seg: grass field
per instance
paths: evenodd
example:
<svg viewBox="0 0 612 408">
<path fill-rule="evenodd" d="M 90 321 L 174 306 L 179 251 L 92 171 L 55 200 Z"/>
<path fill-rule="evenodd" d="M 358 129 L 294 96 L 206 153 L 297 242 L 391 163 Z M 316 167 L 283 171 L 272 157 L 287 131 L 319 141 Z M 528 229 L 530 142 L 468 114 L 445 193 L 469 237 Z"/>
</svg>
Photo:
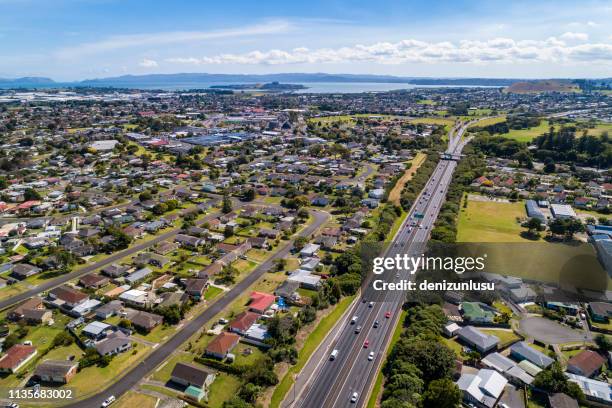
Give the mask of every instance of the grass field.
<svg viewBox="0 0 612 408">
<path fill-rule="evenodd" d="M 468 200 L 467 208 L 461 208 L 458 223 L 458 232 L 457 241 L 462 242 L 530 242 L 526 239 L 521 237 L 520 233 L 524 230 L 516 220 L 517 217 L 527 217 L 522 202 L 508 203 L 478 201 Z"/>
<path fill-rule="evenodd" d="M 235 395 L 236 395 L 241 385 L 240 379 L 234 376 L 219 372 L 216 377 L 215 381 L 211 384 L 209 392 L 209 398 L 207 406 L 211 408 L 221 408 L 224 402 L 228 400 Z"/>
<path fill-rule="evenodd" d="M 410 181 L 418 169 L 426 159 L 426 155 L 419 152 L 414 158 L 411 163 L 412 164 L 410 168 L 404 172 L 403 176 L 397 181 L 394 187 L 389 194 L 388 201 L 396 205 L 400 205 L 401 192 L 408 181 Z"/>
<path fill-rule="evenodd" d="M 484 329 L 481 329 L 482 332 L 486 334 L 493 335 L 499 338 L 500 340 L 500 344 L 502 345 L 507 344 L 513 341 L 521 339 L 515 334 L 509 330 Z"/>
<path fill-rule="evenodd" d="M 447 131 L 448 130 L 454 125 L 455 122 L 454 119 L 444 118 L 429 118 L 425 117 L 423 118 L 418 118 L 412 119 L 411 118 L 410 123 L 418 124 L 433 125 L 444 125 Z"/>
<path fill-rule="evenodd" d="M 122 396 L 114 405 L 114 407 L 119 408 L 131 408 L 135 407 L 142 408 L 156 408 L 158 401 L 158 399 L 152 396 L 139 393 L 134 391 L 130 391 Z"/>
<path fill-rule="evenodd" d="M 458 224 L 458 243 L 479 243 L 475 246 L 471 245 L 465 249 L 478 252 L 478 256 L 487 255 L 486 268 L 487 272 L 520 277 L 546 282 L 561 282 L 565 285 L 602 290 L 611 287 L 612 282 L 598 262 L 594 248 L 589 244 L 573 242 L 566 243 L 560 242 L 551 243 L 544 240 L 532 241 L 522 237 L 520 233 L 524 230 L 516 220 L 517 217 L 526 217 L 522 202 L 512 203 L 477 201 L 469 200 L 467 208 L 461 208 Z"/>
<path fill-rule="evenodd" d="M 484 119 L 483 119 L 472 125 L 470 125 L 470 129 L 472 127 L 483 127 L 498 123 L 500 123 L 506 120 L 506 116 L 502 114 L 502 116 Z"/>
<path fill-rule="evenodd" d="M 542 120 L 539 126 L 534 127 L 526 129 L 516 130 L 510 130 L 509 133 L 502 134 L 503 137 L 513 139 L 522 142 L 529 142 L 536 137 L 548 132 L 550 125 L 547 120 Z M 555 128 L 558 129 L 561 125 L 555 125 Z"/>
</svg>

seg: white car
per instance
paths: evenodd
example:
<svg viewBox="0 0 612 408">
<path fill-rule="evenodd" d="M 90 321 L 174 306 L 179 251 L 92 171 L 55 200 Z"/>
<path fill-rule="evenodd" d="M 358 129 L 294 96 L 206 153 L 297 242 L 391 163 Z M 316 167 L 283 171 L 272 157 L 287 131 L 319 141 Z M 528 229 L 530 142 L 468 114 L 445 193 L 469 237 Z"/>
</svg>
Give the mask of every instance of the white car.
<svg viewBox="0 0 612 408">
<path fill-rule="evenodd" d="M 374 358 L 374 352 L 370 352 L 368 356 L 368 361 L 372 361 Z"/>
<path fill-rule="evenodd" d="M 350 400 L 351 403 L 356 403 L 358 399 L 358 393 L 356 392 L 354 392 L 351 397 Z"/>
<path fill-rule="evenodd" d="M 105 408 L 111 405 L 116 399 L 114 395 L 112 395 L 106 399 L 102 404 L 101 407 L 104 408 Z"/>
</svg>

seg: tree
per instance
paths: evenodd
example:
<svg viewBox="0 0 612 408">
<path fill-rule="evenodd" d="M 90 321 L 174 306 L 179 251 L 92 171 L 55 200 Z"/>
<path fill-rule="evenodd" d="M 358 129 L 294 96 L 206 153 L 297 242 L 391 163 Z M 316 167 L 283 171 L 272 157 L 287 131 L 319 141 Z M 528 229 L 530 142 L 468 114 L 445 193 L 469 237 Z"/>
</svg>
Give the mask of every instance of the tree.
<svg viewBox="0 0 612 408">
<path fill-rule="evenodd" d="M 146 190 L 139 194 L 139 201 L 142 202 L 147 201 L 152 199 L 152 195 L 150 191 L 148 190 Z"/>
<path fill-rule="evenodd" d="M 24 191 L 24 200 L 26 201 L 37 200 L 41 200 L 41 195 L 35 190 L 31 188 L 29 188 Z"/>
<path fill-rule="evenodd" d="M 532 235 L 541 230 L 542 222 L 540 219 L 534 217 L 530 217 L 525 226 L 528 228 L 528 232 Z"/>
<path fill-rule="evenodd" d="M 233 208 L 231 200 L 227 194 L 226 193 L 223 197 L 222 204 L 222 211 L 225 215 L 226 214 L 231 212 Z"/>
<path fill-rule="evenodd" d="M 303 249 L 308 242 L 308 240 L 306 237 L 300 236 L 301 237 L 297 237 L 294 242 L 294 248 L 299 251 Z"/>
<path fill-rule="evenodd" d="M 612 351 L 612 340 L 611 340 L 607 337 L 601 334 L 599 334 L 594 338 L 595 342 L 600 349 L 601 350 L 605 352 Z"/>
<path fill-rule="evenodd" d="M 461 391 L 453 381 L 447 378 L 435 380 L 430 382 L 423 396 L 423 408 L 454 408 L 459 406 L 462 399 L 462 395 Z"/>
<path fill-rule="evenodd" d="M 246 201 L 253 201 L 256 197 L 256 193 L 254 189 L 252 188 L 246 190 L 243 196 L 243 200 Z"/>
<path fill-rule="evenodd" d="M 576 399 L 581 403 L 585 401 L 585 397 L 582 391 L 578 385 L 572 382 L 568 381 L 568 379 L 565 375 L 562 366 L 557 362 L 555 362 L 546 369 L 537 374 L 533 381 L 533 385 L 538 388 L 540 388 L 551 393 L 564 393 Z"/>
</svg>

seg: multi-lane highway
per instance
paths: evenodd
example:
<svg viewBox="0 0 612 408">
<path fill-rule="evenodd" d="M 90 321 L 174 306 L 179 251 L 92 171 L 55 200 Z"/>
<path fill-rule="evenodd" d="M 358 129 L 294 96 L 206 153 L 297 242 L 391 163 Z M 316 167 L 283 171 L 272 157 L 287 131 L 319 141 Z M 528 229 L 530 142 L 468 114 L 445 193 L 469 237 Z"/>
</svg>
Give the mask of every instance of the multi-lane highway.
<svg viewBox="0 0 612 408">
<path fill-rule="evenodd" d="M 283 407 L 362 407 L 367 401 L 367 396 L 374 379 L 384 360 L 386 350 L 401 311 L 406 295 L 406 291 L 377 291 L 367 287 L 362 290 L 362 299 L 355 302 L 348 313 L 327 336 L 300 374 L 295 387 L 283 403 Z M 441 160 L 417 199 L 404 222 L 388 247 L 385 257 L 393 257 L 397 254 L 419 255 L 423 253 L 432 227 L 440 210 L 457 163 L 452 160 Z M 449 134 L 449 144 L 446 153 L 454 157 L 458 156 L 467 142 L 462 136 L 469 124 L 453 127 Z M 375 278 L 387 282 L 396 282 L 402 279 L 412 279 L 407 272 L 388 271 Z M 329 357 L 333 350 L 337 350 L 337 357 L 333 360 Z M 356 316 L 354 325 L 349 321 Z"/>
</svg>

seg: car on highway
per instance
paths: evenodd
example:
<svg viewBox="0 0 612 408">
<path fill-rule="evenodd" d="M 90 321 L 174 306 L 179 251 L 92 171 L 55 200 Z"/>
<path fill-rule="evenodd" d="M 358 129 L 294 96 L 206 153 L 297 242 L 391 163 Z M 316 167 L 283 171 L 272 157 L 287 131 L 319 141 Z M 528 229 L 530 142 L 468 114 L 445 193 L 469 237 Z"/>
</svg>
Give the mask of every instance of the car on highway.
<svg viewBox="0 0 612 408">
<path fill-rule="evenodd" d="M 373 325 L 374 328 L 378 328 L 380 324 L 378 320 L 376 320 Z"/>
<path fill-rule="evenodd" d="M 371 308 L 374 306 L 374 302 L 372 300 L 370 303 L 369 301 L 368 307 Z"/>
<path fill-rule="evenodd" d="M 334 349 L 330 355 L 329 360 L 330 358 L 330 362 L 331 361 L 335 360 L 339 352 L 337 349 Z"/>
<path fill-rule="evenodd" d="M 101 405 L 102 408 L 105 408 L 109 406 L 113 403 L 114 403 L 116 399 L 114 395 L 110 395 L 106 400 L 105 399 Z"/>
<path fill-rule="evenodd" d="M 391 312 L 389 311 L 388 310 L 385 314 L 385 318 L 390 318 L 391 316 Z"/>
<path fill-rule="evenodd" d="M 351 325 L 354 325 L 356 322 L 358 318 L 358 316 L 354 315 L 356 316 L 353 316 L 350 322 Z"/>
<path fill-rule="evenodd" d="M 369 340 L 365 340 L 364 344 L 363 345 L 364 348 L 368 348 L 369 346 Z"/>
<path fill-rule="evenodd" d="M 372 361 L 374 358 L 374 352 L 370 352 L 368 356 L 368 361 Z"/>
<path fill-rule="evenodd" d="M 354 333 L 355 331 L 355 335 L 356 334 L 360 333 L 361 329 L 361 326 L 357 326 L 355 329 Z"/>
<path fill-rule="evenodd" d="M 358 399 L 358 394 L 359 393 L 355 392 L 351 395 L 350 402 L 352 403 L 356 403 Z"/>
</svg>

